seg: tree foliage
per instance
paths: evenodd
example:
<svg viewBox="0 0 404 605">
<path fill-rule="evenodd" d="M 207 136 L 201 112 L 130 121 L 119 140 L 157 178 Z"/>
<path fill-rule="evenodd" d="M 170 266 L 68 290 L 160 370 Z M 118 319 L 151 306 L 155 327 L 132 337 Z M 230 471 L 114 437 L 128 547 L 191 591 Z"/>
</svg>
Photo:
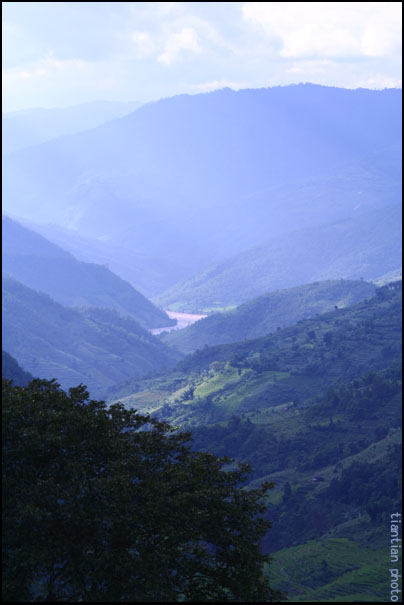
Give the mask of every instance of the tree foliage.
<svg viewBox="0 0 404 605">
<path fill-rule="evenodd" d="M 103 402 L 91 400 L 83 385 L 64 393 L 55 381 L 34 380 L 26 387 L 13 387 L 10 381 L 3 380 L 3 490 L 4 523 L 3 556 L 4 566 L 3 601 L 172 602 L 183 601 L 263 602 L 280 600 L 283 596 L 271 588 L 262 570 L 271 558 L 261 554 L 259 542 L 271 525 L 260 517 L 264 510 L 262 499 L 272 484 L 264 484 L 261 489 L 245 490 L 241 486 L 249 472 L 246 464 L 224 470 L 230 459 L 190 450 L 190 434 L 177 432 L 169 426 L 116 404 L 108 408 Z"/>
</svg>

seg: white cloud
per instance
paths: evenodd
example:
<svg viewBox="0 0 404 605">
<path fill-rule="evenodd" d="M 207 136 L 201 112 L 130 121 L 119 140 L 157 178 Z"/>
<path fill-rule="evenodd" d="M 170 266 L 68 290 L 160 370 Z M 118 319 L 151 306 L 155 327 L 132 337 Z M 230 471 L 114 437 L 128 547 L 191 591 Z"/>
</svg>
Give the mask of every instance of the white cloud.
<svg viewBox="0 0 404 605">
<path fill-rule="evenodd" d="M 147 101 L 183 92 L 201 92 L 227 87 L 235 89 L 306 82 L 337 86 L 382 88 L 400 86 L 401 72 L 401 2 L 237 2 L 233 3 L 185 2 L 174 3 L 120 2 L 98 3 L 96 12 L 93 3 L 12 3 L 5 3 L 3 69 L 4 92 L 3 102 L 8 111 L 31 106 L 53 106 L 77 103 L 93 99 L 132 99 Z"/>
<path fill-rule="evenodd" d="M 293 74 L 305 74 L 309 73 L 318 75 L 322 75 L 328 73 L 337 66 L 337 62 L 327 59 L 322 60 L 303 60 L 297 61 L 292 63 L 290 67 L 286 69 L 286 73 Z"/>
<path fill-rule="evenodd" d="M 120 3 L 128 7 L 130 13 L 138 18 L 141 17 L 146 18 L 150 18 L 151 14 L 155 18 L 159 18 L 171 16 L 181 10 L 184 3 L 180 2 L 154 2 L 150 3 L 146 2 L 127 2 L 125 3 Z"/>
<path fill-rule="evenodd" d="M 180 32 L 169 35 L 165 45 L 164 51 L 158 57 L 158 62 L 169 65 L 176 61 L 184 51 L 196 53 L 200 53 L 202 49 L 199 44 L 199 40 L 198 35 L 195 29 L 190 27 L 184 27 Z"/>
<path fill-rule="evenodd" d="M 67 98 L 76 91 L 87 86 L 90 81 L 97 82 L 96 74 L 96 64 L 80 60 L 59 60 L 49 54 L 45 59 L 26 65 L 22 68 L 8 68 L 2 70 L 2 80 L 4 88 L 3 101 L 5 111 L 35 106 L 54 106 L 59 104 L 58 99 Z M 98 74 L 99 81 L 102 74 Z"/>
<path fill-rule="evenodd" d="M 88 75 L 92 70 L 91 63 L 80 60 L 58 60 L 54 58 L 52 53 L 48 53 L 48 55 L 45 59 L 27 67 L 23 69 L 13 68 L 3 69 L 2 74 L 3 80 L 10 81 L 26 80 L 47 77 L 52 77 L 58 73 L 62 72 L 71 75 Z"/>
<path fill-rule="evenodd" d="M 401 22 L 402 2 L 250 2 L 243 4 L 242 11 L 244 20 L 269 37 L 278 39 L 282 44 L 280 55 L 286 58 L 330 57 L 379 56 L 386 56 L 397 50 L 401 41 Z"/>
<path fill-rule="evenodd" d="M 155 53 L 156 45 L 152 35 L 148 32 L 140 31 L 133 31 L 131 37 L 135 47 L 136 58 L 146 58 L 151 56 Z"/>
<path fill-rule="evenodd" d="M 181 2 L 159 2 L 155 3 L 152 3 L 155 5 L 155 9 L 158 15 L 161 16 L 166 16 L 176 12 L 181 8 Z"/>
<path fill-rule="evenodd" d="M 359 80 L 354 83 L 350 88 L 361 88 L 374 89 L 381 90 L 387 88 L 402 88 L 402 81 L 403 80 L 391 77 L 387 77 L 382 74 L 377 74 L 372 77 L 363 80 Z"/>
</svg>

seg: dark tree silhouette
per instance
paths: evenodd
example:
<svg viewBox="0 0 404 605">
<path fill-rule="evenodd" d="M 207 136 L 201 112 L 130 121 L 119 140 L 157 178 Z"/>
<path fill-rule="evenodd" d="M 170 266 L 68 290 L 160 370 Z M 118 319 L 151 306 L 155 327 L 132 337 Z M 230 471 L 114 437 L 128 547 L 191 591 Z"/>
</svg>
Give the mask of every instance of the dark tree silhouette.
<svg viewBox="0 0 404 605">
<path fill-rule="evenodd" d="M 241 488 L 248 472 L 248 466 L 240 465 L 234 470 L 226 471 L 221 468 L 230 460 L 190 450 L 190 434 L 176 432 L 166 424 L 141 415 L 118 404 L 108 407 L 102 402 L 91 400 L 83 385 L 64 393 L 54 381 L 33 380 L 27 387 L 15 387 L 3 380 L 3 456 L 4 520 L 3 558 L 4 566 L 3 601 L 162 602 L 193 601 L 254 602 L 280 601 L 283 595 L 271 588 L 263 567 L 271 558 L 261 554 L 260 541 L 270 526 L 260 515 L 265 509 L 262 500 L 271 484 L 255 490 Z"/>
</svg>

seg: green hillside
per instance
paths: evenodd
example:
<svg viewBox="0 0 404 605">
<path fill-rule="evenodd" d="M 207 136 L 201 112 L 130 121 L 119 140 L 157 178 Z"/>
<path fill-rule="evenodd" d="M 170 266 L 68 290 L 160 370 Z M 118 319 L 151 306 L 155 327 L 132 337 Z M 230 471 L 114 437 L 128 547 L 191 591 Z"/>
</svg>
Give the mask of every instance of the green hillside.
<svg viewBox="0 0 404 605">
<path fill-rule="evenodd" d="M 2 377 L 7 379 L 12 380 L 15 386 L 25 386 L 34 378 L 31 374 L 22 369 L 15 358 L 8 353 L 3 350 L 2 353 Z"/>
<path fill-rule="evenodd" d="M 394 205 L 353 218 L 320 227 L 304 229 L 285 234 L 239 254 L 168 290 L 154 300 L 160 307 L 172 310 L 202 313 L 229 307 L 278 289 L 283 289 L 320 280 L 335 279 L 372 279 L 401 266 L 401 205 Z"/>
<path fill-rule="evenodd" d="M 7 274 L 32 289 L 46 293 L 58 302 L 66 306 L 90 306 L 110 308 L 122 314 L 132 316 L 145 328 L 164 327 L 175 323 L 162 311 L 156 307 L 128 283 L 110 271 L 107 266 L 81 262 L 69 253 L 40 235 L 3 216 L 2 266 L 3 274 Z"/>
<path fill-rule="evenodd" d="M 216 313 L 201 320 L 184 329 L 161 334 L 161 338 L 167 343 L 174 346 L 183 353 L 189 353 L 206 346 L 235 342 L 245 339 L 252 339 L 274 332 L 278 329 L 295 323 L 300 320 L 333 310 L 336 306 L 340 309 L 356 303 L 363 299 L 372 297 L 376 289 L 374 285 L 363 281 L 355 281 L 340 280 L 319 282 L 267 294 L 247 302 L 233 310 L 222 313 Z"/>
<path fill-rule="evenodd" d="M 147 401 L 152 401 L 152 406 L 165 404 L 168 416 L 176 422 L 198 424 L 202 422 L 224 420 L 235 414 L 298 402 L 313 401 L 318 393 L 340 383 L 364 374 L 370 369 L 381 370 L 399 357 L 401 352 L 401 282 L 396 282 L 376 290 L 376 296 L 347 308 L 335 310 L 311 319 L 306 319 L 262 338 L 204 348 L 186 357 L 180 362 L 176 374 L 147 385 L 129 385 L 116 396 L 129 396 L 137 405 L 141 403 L 144 391 L 148 392 Z"/>
<path fill-rule="evenodd" d="M 386 602 L 390 589 L 388 576 L 385 571 L 388 567 L 388 558 L 384 547 L 373 550 L 364 548 L 348 538 L 333 538 L 311 541 L 303 545 L 278 551 L 270 570 L 271 581 L 273 585 L 288 587 L 288 601 L 293 602 Z"/>
<path fill-rule="evenodd" d="M 172 367 L 180 357 L 145 330 L 133 318 L 121 316 L 111 309 L 89 308 L 82 310 L 67 308 L 54 301 L 49 296 L 34 291 L 9 278 L 3 279 L 2 317 L 3 327 L 3 347 L 19 360 L 23 367 L 36 376 L 49 379 L 56 378 L 64 389 L 84 382 L 95 396 L 104 396 L 109 387 L 134 377 L 156 372 Z"/>
<path fill-rule="evenodd" d="M 389 538 L 386 527 L 392 511 L 401 510 L 401 415 L 402 385 L 401 362 L 401 281 L 377 289 L 372 299 L 307 320 L 260 339 L 207 348 L 186 357 L 174 372 L 164 377 L 133 383 L 121 391 L 120 399 L 125 405 L 151 412 L 175 425 L 192 429 L 195 448 L 249 463 L 253 469 L 250 486 L 255 488 L 265 480 L 276 482 L 268 500 L 267 517 L 272 521 L 272 528 L 263 542 L 264 551 L 274 554 L 275 562 L 269 576 L 275 588 L 287 590 L 291 602 L 356 601 L 384 602 L 389 596 L 388 554 Z"/>
</svg>

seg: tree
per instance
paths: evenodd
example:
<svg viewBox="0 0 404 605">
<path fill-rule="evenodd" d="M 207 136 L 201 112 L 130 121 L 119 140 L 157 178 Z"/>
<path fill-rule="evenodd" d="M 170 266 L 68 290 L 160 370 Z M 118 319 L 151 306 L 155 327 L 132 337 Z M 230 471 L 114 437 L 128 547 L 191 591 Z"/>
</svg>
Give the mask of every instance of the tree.
<svg viewBox="0 0 404 605">
<path fill-rule="evenodd" d="M 34 380 L 26 387 L 13 387 L 11 382 L 3 380 L 3 479 L 4 499 L 3 562 L 4 566 L 3 601 L 22 602 L 52 601 L 135 602 L 220 601 L 227 602 L 280 601 L 283 595 L 271 588 L 262 570 L 271 557 L 261 554 L 259 542 L 271 525 L 260 517 L 265 508 L 262 500 L 272 484 L 264 484 L 261 489 L 247 490 L 241 487 L 249 472 L 246 464 L 224 471 L 230 460 L 191 450 L 189 433 L 178 433 L 166 424 L 125 409 L 120 403 L 108 407 L 102 402 L 91 400 L 83 385 L 64 393 L 55 381 Z"/>
</svg>

